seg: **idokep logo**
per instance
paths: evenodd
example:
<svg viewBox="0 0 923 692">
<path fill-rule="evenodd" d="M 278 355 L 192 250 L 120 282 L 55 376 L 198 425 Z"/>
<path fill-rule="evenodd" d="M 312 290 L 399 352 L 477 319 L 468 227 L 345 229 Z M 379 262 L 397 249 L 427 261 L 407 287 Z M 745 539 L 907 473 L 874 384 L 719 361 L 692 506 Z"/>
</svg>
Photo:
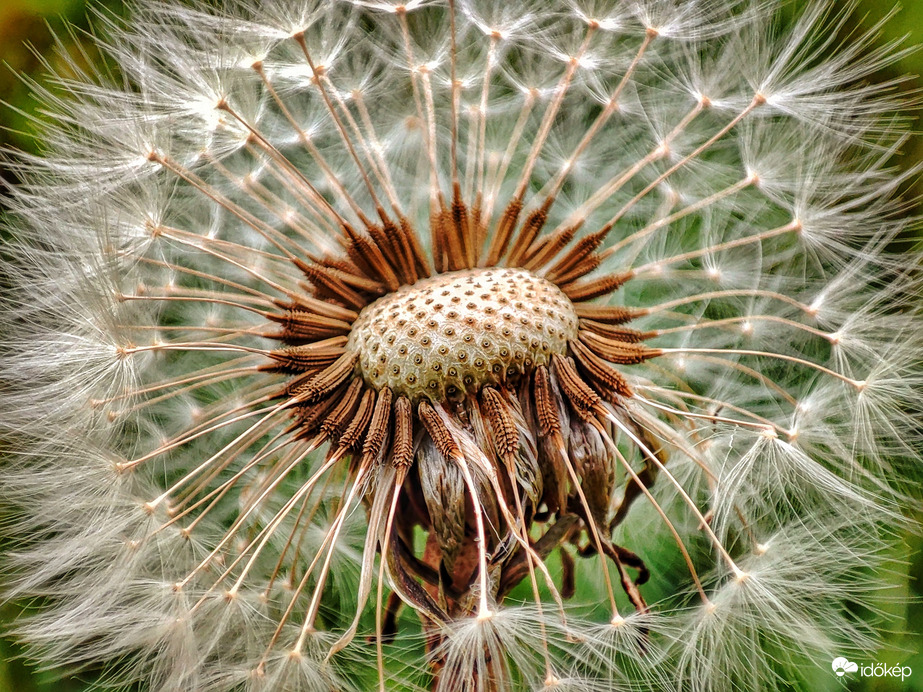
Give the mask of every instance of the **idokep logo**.
<svg viewBox="0 0 923 692">
<path fill-rule="evenodd" d="M 858 672 L 861 677 L 892 677 L 899 678 L 903 681 L 912 674 L 912 670 L 910 666 L 889 666 L 883 663 L 865 664 L 861 665 L 850 661 L 844 657 L 837 657 L 832 661 L 831 665 L 834 672 L 838 677 L 842 677 L 848 673 L 854 673 Z"/>
<path fill-rule="evenodd" d="M 845 657 L 837 657 L 832 662 L 832 666 L 833 670 L 838 677 L 842 677 L 848 672 L 855 672 L 859 669 L 856 663 L 848 661 Z"/>
</svg>

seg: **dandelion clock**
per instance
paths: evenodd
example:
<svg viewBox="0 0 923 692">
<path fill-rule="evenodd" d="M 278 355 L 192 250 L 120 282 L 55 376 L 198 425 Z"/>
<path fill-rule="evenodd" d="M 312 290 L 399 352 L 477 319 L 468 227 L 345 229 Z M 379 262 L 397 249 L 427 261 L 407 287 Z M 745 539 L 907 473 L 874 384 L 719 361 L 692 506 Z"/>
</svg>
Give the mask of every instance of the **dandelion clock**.
<svg viewBox="0 0 923 692">
<path fill-rule="evenodd" d="M 36 660 L 69 670 L 90 668 L 116 689 L 162 691 L 461 692 L 808 689 L 804 669 L 824 670 L 874 646 L 886 558 L 911 509 L 920 454 L 920 254 L 896 251 L 909 223 L 892 159 L 909 138 L 902 82 L 879 83 L 871 76 L 902 55 L 870 34 L 849 33 L 843 3 L 809 2 L 792 11 L 773 2 L 647 0 L 542 2 L 280 0 L 273 2 L 133 3 L 127 21 L 98 17 L 94 53 L 76 54 L 46 87 L 33 86 L 44 104 L 42 156 L 8 155 L 21 183 L 10 193 L 3 266 L 0 420 L 5 596 L 32 604 L 13 628 Z"/>
</svg>

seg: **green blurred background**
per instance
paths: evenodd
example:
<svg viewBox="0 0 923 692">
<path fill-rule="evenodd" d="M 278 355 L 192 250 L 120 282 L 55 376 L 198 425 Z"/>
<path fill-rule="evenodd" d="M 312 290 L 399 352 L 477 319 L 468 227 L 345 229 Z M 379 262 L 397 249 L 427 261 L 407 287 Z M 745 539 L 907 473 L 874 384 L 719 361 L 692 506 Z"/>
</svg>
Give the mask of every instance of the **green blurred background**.
<svg viewBox="0 0 923 692">
<path fill-rule="evenodd" d="M 17 74 L 24 73 L 41 80 L 45 71 L 39 54 L 54 67 L 58 62 L 53 34 L 59 34 L 65 44 L 85 40 L 80 30 L 88 28 L 86 0 L 0 0 L 0 63 L 0 99 L 8 105 L 0 107 L 0 145 L 30 151 L 36 150 L 33 140 L 35 129 L 20 111 L 34 113 L 36 104 Z M 911 535 L 895 550 L 900 567 L 889 576 L 891 583 L 885 606 L 895 617 L 893 630 L 879 651 L 867 653 L 863 661 L 909 666 L 915 671 L 905 683 L 891 679 L 839 680 L 832 675 L 827 661 L 818 661 L 815 670 L 805 671 L 813 690 L 820 692 L 847 690 L 854 692 L 923 692 L 923 540 L 917 535 Z M 96 687 L 92 671 L 73 677 L 37 670 L 23 658 L 22 652 L 10 638 L 0 638 L 0 692 L 85 692 Z M 923 46 L 923 0 L 906 0 L 901 10 L 885 26 L 881 41 L 904 37 L 908 46 Z M 871 27 L 894 7 L 890 0 L 859 0 L 853 28 Z M 885 80 L 902 74 L 923 75 L 923 53 L 922 49 L 904 59 L 879 77 Z M 905 169 L 923 161 L 923 137 L 917 137 L 894 164 Z M 23 604 L 0 605 L 0 628 L 4 629 Z M 125 12 L 122 1 L 107 0 L 95 3 L 117 14 Z M 1 186 L 15 183 L 12 173 L 0 162 Z M 902 87 L 909 92 L 923 89 L 923 80 L 918 76 Z M 923 177 L 918 175 L 909 196 L 923 196 Z M 79 28 L 73 32 L 63 31 L 67 23 Z M 794 0 L 789 6 L 796 9 L 804 0 Z M 923 524 L 923 516 L 917 515 L 918 523 Z M 833 0 L 835 6 L 843 0 Z"/>
</svg>

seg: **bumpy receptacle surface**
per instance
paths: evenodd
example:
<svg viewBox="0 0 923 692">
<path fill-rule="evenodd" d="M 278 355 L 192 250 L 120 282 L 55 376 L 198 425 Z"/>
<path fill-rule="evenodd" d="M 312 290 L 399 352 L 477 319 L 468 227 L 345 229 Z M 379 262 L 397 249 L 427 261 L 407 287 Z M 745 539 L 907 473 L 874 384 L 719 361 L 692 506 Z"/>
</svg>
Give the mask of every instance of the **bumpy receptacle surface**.
<svg viewBox="0 0 923 692">
<path fill-rule="evenodd" d="M 379 389 L 386 386 L 414 401 L 456 396 L 466 391 L 475 391 L 488 384 L 496 384 L 548 362 L 552 353 L 565 354 L 568 340 L 576 338 L 578 321 L 572 302 L 554 284 L 520 269 L 491 268 L 451 272 L 421 281 L 384 297 L 366 307 L 354 324 L 349 339 L 349 347 L 358 350 L 361 373 L 367 384 Z"/>
</svg>

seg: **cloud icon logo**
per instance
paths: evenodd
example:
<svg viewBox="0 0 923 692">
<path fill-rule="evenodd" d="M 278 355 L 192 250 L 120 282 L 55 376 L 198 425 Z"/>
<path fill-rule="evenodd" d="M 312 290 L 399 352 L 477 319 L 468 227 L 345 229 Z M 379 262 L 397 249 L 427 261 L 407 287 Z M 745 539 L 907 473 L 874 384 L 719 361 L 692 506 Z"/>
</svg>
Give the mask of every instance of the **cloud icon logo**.
<svg viewBox="0 0 923 692">
<path fill-rule="evenodd" d="M 845 673 L 858 671 L 858 666 L 856 663 L 848 661 L 845 657 L 838 657 L 832 661 L 832 669 L 838 677 L 842 677 Z"/>
</svg>

